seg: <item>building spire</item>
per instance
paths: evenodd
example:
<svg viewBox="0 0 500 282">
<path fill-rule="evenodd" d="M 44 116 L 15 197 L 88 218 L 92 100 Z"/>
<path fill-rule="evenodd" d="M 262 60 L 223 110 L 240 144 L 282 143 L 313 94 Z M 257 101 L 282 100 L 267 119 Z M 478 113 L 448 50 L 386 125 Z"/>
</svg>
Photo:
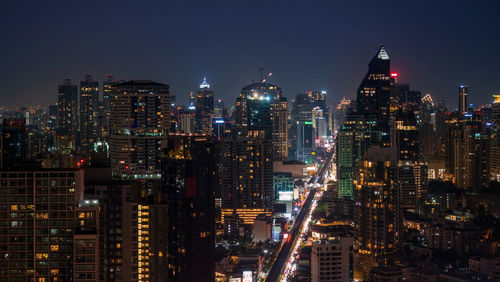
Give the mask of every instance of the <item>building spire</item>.
<svg viewBox="0 0 500 282">
<path fill-rule="evenodd" d="M 201 83 L 199 88 L 202 89 L 206 88 L 210 88 L 210 83 L 209 85 L 206 79 L 206 77 L 204 77 L 202 83 Z"/>
<path fill-rule="evenodd" d="M 377 59 L 382 60 L 390 60 L 388 55 L 383 45 L 382 44 L 374 58 L 373 59 L 373 60 Z"/>
</svg>

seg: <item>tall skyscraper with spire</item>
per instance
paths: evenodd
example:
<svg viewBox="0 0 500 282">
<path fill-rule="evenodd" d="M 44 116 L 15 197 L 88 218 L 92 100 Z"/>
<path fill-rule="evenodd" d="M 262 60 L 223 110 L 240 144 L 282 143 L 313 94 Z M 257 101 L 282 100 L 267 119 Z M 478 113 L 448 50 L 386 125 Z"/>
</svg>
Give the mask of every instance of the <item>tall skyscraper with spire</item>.
<svg viewBox="0 0 500 282">
<path fill-rule="evenodd" d="M 380 118 L 388 118 L 389 109 L 390 93 L 391 80 L 390 73 L 390 59 L 384 47 L 382 45 L 370 62 L 368 71 L 358 89 L 357 96 L 357 112 L 361 114 L 376 114 Z"/>
<path fill-rule="evenodd" d="M 361 83 L 358 89 L 355 109 L 346 115 L 346 119 L 339 131 L 337 138 L 337 183 L 340 196 L 353 197 L 353 180 L 356 161 L 362 158 L 368 148 L 372 146 L 387 147 L 391 146 L 391 140 L 390 136 L 391 126 L 390 114 L 391 88 L 394 84 L 394 79 L 391 75 L 390 70 L 390 59 L 383 45 L 381 46 L 370 62 L 368 67 L 368 71 Z"/>
<path fill-rule="evenodd" d="M 459 113 L 464 113 L 469 111 L 468 98 L 468 86 L 466 85 L 461 85 L 459 86 L 458 97 L 458 109 Z"/>
<path fill-rule="evenodd" d="M 205 76 L 203 81 L 200 85 L 197 93 L 196 100 L 195 118 L 196 128 L 196 132 L 211 135 L 213 130 L 212 129 L 212 123 L 214 111 L 214 92 L 210 89 L 210 85 L 207 81 Z"/>
</svg>

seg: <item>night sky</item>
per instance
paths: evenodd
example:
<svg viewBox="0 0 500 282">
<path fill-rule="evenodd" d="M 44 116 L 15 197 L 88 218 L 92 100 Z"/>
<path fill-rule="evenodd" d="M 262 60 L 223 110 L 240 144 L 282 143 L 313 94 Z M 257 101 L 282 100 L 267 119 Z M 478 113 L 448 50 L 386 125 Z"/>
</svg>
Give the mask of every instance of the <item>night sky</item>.
<svg viewBox="0 0 500 282">
<path fill-rule="evenodd" d="M 0 105 L 52 104 L 57 101 L 57 86 L 65 77 L 77 82 L 88 73 L 101 82 L 105 73 L 112 73 L 116 78 L 131 79 L 148 79 L 169 84 L 179 103 L 187 101 L 188 92 L 197 88 L 205 74 L 217 97 L 223 97 L 230 106 L 243 86 L 259 79 L 259 67 L 263 66 L 268 71 L 274 70 L 274 74 L 269 81 L 282 87 L 285 96 L 292 98 L 298 93 L 308 90 L 328 90 L 330 103 L 344 96 L 355 97 L 356 90 L 367 69 L 367 64 L 382 43 L 385 47 L 391 59 L 392 70 L 400 73 L 400 82 L 409 83 L 412 88 L 445 100 L 451 106 L 456 107 L 456 94 L 460 83 L 470 84 L 470 101 L 477 104 L 490 102 L 492 94 L 500 93 L 500 1 L 280 1 L 276 0 L 260 1 L 125 1 L 6 1 L 0 3 L 0 29 L 2 37 L 0 48 Z"/>
</svg>

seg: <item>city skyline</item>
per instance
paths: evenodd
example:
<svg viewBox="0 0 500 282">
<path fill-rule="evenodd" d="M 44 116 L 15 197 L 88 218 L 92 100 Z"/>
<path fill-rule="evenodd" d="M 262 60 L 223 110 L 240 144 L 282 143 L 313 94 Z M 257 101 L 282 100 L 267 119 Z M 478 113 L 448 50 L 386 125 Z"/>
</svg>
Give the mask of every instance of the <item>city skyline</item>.
<svg viewBox="0 0 500 282">
<path fill-rule="evenodd" d="M 400 74 L 400 82 L 408 83 L 423 93 L 429 93 L 436 99 L 444 99 L 451 107 L 456 107 L 456 90 L 460 84 L 470 85 L 469 102 L 482 105 L 491 101 L 491 95 L 499 93 L 500 89 L 495 80 L 499 73 L 495 67 L 500 61 L 500 56 L 494 49 L 500 42 L 496 34 L 499 28 L 494 22 L 499 3 L 484 2 L 479 5 L 469 4 L 461 1 L 452 6 L 446 3 L 433 3 L 432 10 L 429 5 L 390 2 L 338 4 L 320 1 L 312 3 L 277 3 L 194 3 L 187 7 L 185 3 L 155 4 L 136 6 L 129 4 L 102 3 L 94 6 L 75 3 L 65 4 L 54 2 L 42 5 L 34 3 L 32 9 L 24 9 L 17 4 L 4 4 L 4 15 L 1 20 L 7 44 L 1 46 L 4 67 L 0 72 L 5 81 L 0 91 L 4 105 L 12 106 L 30 103 L 47 105 L 56 103 L 56 86 L 65 78 L 71 78 L 75 84 L 89 74 L 102 84 L 106 73 L 113 73 L 116 79 L 149 79 L 170 85 L 172 93 L 180 104 L 186 103 L 189 91 L 195 91 L 205 75 L 211 84 L 216 97 L 231 101 L 238 96 L 241 87 L 259 79 L 259 67 L 265 67 L 264 73 L 275 70 L 269 82 L 281 86 L 284 96 L 291 99 L 298 93 L 310 90 L 328 90 L 329 102 L 338 101 L 344 96 L 354 98 L 366 64 L 375 48 L 384 44 L 394 63 L 392 69 Z M 76 20 L 91 12 L 93 21 L 84 23 Z"/>
<path fill-rule="evenodd" d="M 485 1 L 475 5 L 463 1 L 426 3 L 397 2 L 392 0 L 343 2 L 317 0 L 313 2 L 257 1 L 136 3 L 106 1 L 66 2 L 58 0 L 28 5 L 0 4 L 0 31 L 5 31 L 0 51 L 0 78 L 0 139 L 0 281 L 138 281 L 292 282 L 351 281 L 500 281 L 500 86 L 498 80 L 500 25 L 495 24 L 500 4 Z"/>
</svg>

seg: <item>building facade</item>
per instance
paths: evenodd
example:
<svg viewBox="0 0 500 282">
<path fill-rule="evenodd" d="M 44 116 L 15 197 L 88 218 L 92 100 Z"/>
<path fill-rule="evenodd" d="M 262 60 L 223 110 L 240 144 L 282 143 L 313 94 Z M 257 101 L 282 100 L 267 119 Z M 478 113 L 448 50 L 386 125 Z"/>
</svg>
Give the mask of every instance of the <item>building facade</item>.
<svg viewBox="0 0 500 282">
<path fill-rule="evenodd" d="M 111 96 L 110 145 L 110 158 L 113 175 L 118 178 L 127 179 L 160 179 L 162 148 L 165 148 L 170 122 L 170 99 L 169 86 L 147 80 L 134 80 L 114 85 Z"/>
<path fill-rule="evenodd" d="M 88 155 L 91 150 L 93 150 L 93 144 L 97 141 L 98 135 L 98 116 L 99 94 L 99 84 L 97 81 L 93 81 L 92 76 L 86 75 L 84 80 L 80 82 L 80 105 L 79 109 L 80 115 L 79 142 L 80 146 L 80 150 L 84 155 Z"/>
</svg>

